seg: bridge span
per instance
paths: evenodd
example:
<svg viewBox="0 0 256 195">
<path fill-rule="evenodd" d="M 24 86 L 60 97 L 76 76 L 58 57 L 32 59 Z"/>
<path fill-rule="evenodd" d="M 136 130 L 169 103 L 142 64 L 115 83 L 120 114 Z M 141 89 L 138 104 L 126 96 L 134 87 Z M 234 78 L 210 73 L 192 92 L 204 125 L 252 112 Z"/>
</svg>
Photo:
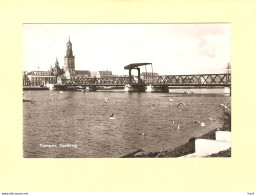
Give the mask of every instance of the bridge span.
<svg viewBox="0 0 256 195">
<path fill-rule="evenodd" d="M 125 91 L 144 91 L 153 92 L 151 91 L 167 92 L 169 87 L 222 87 L 231 88 L 231 73 L 217 74 L 202 74 L 180 75 L 167 75 L 153 76 L 153 70 L 152 63 L 135 63 L 125 66 L 124 69 L 129 69 L 129 76 L 125 77 L 115 77 L 115 76 L 103 78 L 91 78 L 77 77 L 73 80 L 68 80 L 63 79 L 61 83 L 54 86 L 57 88 L 62 89 L 66 87 L 74 87 L 78 86 L 85 87 L 89 87 L 95 89 L 98 87 L 119 87 L 123 86 Z M 152 72 L 147 73 L 142 79 L 140 72 L 140 66 L 146 66 L 151 64 Z M 136 69 L 138 73 L 138 76 L 131 75 L 132 69 Z"/>
<path fill-rule="evenodd" d="M 152 76 L 154 77 L 148 76 L 146 80 L 141 79 L 139 80 L 134 77 L 133 75 L 130 79 L 130 77 L 120 77 L 98 78 L 78 78 L 73 81 L 67 80 L 63 80 L 61 84 L 58 85 L 75 86 L 124 86 L 128 84 L 133 85 L 141 85 L 146 86 L 152 84 L 150 85 L 157 86 L 223 86 L 223 87 L 227 86 L 231 86 L 231 74 L 197 74 L 195 75 L 170 75 Z"/>
<path fill-rule="evenodd" d="M 139 79 L 133 76 L 129 77 L 120 77 L 98 78 L 77 78 L 73 81 L 67 80 L 63 80 L 61 84 L 56 84 L 55 87 L 60 88 L 71 86 L 94 87 L 115 87 L 122 86 L 130 88 L 131 92 L 133 88 L 135 91 L 143 91 L 143 87 L 149 87 L 149 86 L 160 89 L 171 87 L 231 87 L 231 74 L 197 74 L 195 75 L 173 75 L 149 76 L 144 79 Z"/>
</svg>

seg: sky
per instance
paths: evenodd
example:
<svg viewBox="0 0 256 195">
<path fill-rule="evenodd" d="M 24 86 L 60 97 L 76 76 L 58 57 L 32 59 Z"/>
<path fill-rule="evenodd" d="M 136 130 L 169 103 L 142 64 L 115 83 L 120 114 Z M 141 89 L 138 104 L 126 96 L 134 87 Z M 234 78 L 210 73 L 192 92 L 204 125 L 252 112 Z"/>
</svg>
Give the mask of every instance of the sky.
<svg viewBox="0 0 256 195">
<path fill-rule="evenodd" d="M 23 71 L 44 70 L 48 70 L 54 65 L 57 57 L 61 69 L 64 65 L 64 58 L 66 50 L 66 45 L 70 35 L 70 39 L 75 57 L 75 69 L 92 71 L 109 70 L 115 75 L 121 75 L 128 74 L 128 70 L 124 70 L 124 66 L 133 63 L 152 63 L 153 67 L 153 72 L 157 72 L 161 75 L 194 74 L 209 74 L 226 73 L 227 64 L 231 62 L 231 25 L 227 23 L 215 23 L 210 24 L 23 24 Z M 151 66 L 148 66 L 146 71 L 151 72 Z M 145 72 L 145 67 L 141 67 L 141 72 Z"/>
</svg>

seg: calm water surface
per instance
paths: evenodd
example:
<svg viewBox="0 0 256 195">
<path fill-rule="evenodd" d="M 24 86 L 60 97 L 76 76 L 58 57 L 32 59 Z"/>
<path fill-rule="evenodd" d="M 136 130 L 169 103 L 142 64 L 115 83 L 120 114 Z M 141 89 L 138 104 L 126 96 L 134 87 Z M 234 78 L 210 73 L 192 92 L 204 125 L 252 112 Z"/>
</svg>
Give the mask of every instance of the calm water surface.
<svg viewBox="0 0 256 195">
<path fill-rule="evenodd" d="M 130 93 L 119 91 L 89 92 L 85 93 L 69 91 L 64 91 L 63 95 L 58 91 L 24 91 L 26 98 L 34 100 L 34 103 L 27 102 L 23 103 L 23 145 L 24 157 L 41 158 L 47 157 L 54 158 L 71 158 L 75 157 L 82 158 L 92 158 L 119 157 L 139 149 L 150 152 L 173 148 L 186 142 L 193 136 L 199 136 L 215 128 L 219 127 L 224 123 L 223 118 L 223 109 L 216 106 L 220 104 L 230 102 L 230 96 L 225 96 L 222 89 L 211 89 L 191 90 L 195 93 L 191 95 L 184 94 L 184 89 L 180 90 L 170 90 L 170 93 Z M 194 120 L 199 120 L 205 122 L 206 126 L 204 127 L 194 123 Z M 66 145 L 68 144 L 77 145 L 77 148 L 71 147 L 59 147 L 60 144 Z M 185 102 L 187 106 L 182 105 L 177 108 L 177 102 Z M 115 113 L 113 121 L 109 119 L 110 113 Z M 52 148 L 45 147 L 39 145 L 57 145 Z M 104 102 L 104 97 L 108 97 L 108 103 Z M 170 103 L 169 98 L 175 100 Z M 211 123 L 210 117 L 214 119 Z"/>
</svg>

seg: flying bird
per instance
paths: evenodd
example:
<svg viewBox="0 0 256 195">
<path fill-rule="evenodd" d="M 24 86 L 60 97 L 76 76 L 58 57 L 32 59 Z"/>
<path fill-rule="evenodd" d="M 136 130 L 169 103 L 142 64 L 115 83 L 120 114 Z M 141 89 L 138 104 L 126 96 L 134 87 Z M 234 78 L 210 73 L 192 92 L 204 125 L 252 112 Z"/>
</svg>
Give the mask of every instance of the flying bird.
<svg viewBox="0 0 256 195">
<path fill-rule="evenodd" d="M 205 123 L 197 120 L 195 120 L 194 123 L 196 124 L 200 124 L 200 126 L 205 126 Z"/>
<path fill-rule="evenodd" d="M 221 104 L 218 106 L 224 107 L 222 108 L 227 109 L 229 104 L 229 103 L 225 104 Z"/>
<path fill-rule="evenodd" d="M 181 104 L 185 106 L 186 106 L 186 104 L 182 102 L 181 102 L 177 104 L 177 107 L 178 109 Z"/>
<path fill-rule="evenodd" d="M 199 124 L 203 127 L 204 125 L 205 127 L 205 123 L 203 122 Z"/>
<path fill-rule="evenodd" d="M 117 118 L 114 118 L 114 114 L 112 113 L 109 118 L 110 119 L 112 120 Z"/>
<path fill-rule="evenodd" d="M 215 119 L 214 118 L 209 117 L 209 119 L 211 122 Z"/>
</svg>

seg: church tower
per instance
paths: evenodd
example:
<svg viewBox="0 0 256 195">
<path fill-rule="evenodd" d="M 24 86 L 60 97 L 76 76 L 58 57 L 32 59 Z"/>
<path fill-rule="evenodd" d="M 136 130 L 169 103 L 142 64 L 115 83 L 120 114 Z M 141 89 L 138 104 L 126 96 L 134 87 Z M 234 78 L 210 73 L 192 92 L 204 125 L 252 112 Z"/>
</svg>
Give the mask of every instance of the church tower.
<svg viewBox="0 0 256 195">
<path fill-rule="evenodd" d="M 59 76 L 61 73 L 61 71 L 59 65 L 58 59 L 56 57 L 56 60 L 54 68 L 52 68 L 52 71 L 55 76 Z"/>
<path fill-rule="evenodd" d="M 73 54 L 72 47 L 72 43 L 70 41 L 70 36 L 69 39 L 66 45 L 67 49 L 66 47 L 66 56 L 64 58 L 64 68 L 65 76 L 68 78 L 66 79 L 71 79 L 75 77 L 75 56 Z"/>
</svg>

